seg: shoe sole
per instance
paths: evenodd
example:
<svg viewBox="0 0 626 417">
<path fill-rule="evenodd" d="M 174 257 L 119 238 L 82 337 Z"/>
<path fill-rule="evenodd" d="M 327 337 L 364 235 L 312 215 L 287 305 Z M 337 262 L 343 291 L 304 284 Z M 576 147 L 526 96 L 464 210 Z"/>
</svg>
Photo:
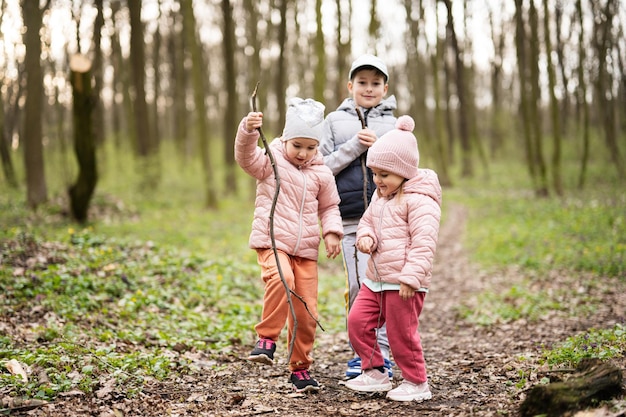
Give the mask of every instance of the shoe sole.
<svg viewBox="0 0 626 417">
<path fill-rule="evenodd" d="M 355 391 L 362 392 L 385 392 L 390 391 L 393 387 L 391 383 L 382 385 L 368 386 L 355 386 L 350 384 L 348 381 L 345 385 L 346 387 Z"/>
<path fill-rule="evenodd" d="M 408 397 L 399 397 L 393 398 L 393 394 L 392 396 L 387 395 L 387 399 L 394 401 L 405 402 L 409 402 L 413 401 L 416 402 L 420 402 L 432 399 L 432 395 L 433 394 L 430 393 L 426 394 L 420 394 L 416 396 Z"/>
<path fill-rule="evenodd" d="M 313 392 L 317 392 L 321 389 L 320 388 L 319 386 L 313 386 L 309 385 L 311 386 L 307 386 L 301 389 L 296 388 L 298 387 L 293 386 L 295 392 L 300 393 Z"/>
<path fill-rule="evenodd" d="M 249 356 L 246 360 L 262 364 L 271 365 L 275 364 L 274 363 L 273 359 L 269 358 L 267 355 L 262 354 L 260 355 Z"/>
</svg>

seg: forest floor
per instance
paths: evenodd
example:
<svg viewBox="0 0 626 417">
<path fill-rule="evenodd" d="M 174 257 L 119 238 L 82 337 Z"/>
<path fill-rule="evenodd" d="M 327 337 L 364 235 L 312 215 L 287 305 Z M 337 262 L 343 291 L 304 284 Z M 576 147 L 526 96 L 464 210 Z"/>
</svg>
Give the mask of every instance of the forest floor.
<svg viewBox="0 0 626 417">
<path fill-rule="evenodd" d="M 488 274 L 469 262 L 459 238 L 463 234 L 466 212 L 462 207 L 449 207 L 449 212 L 441 230 L 433 283 L 422 314 L 420 328 L 433 399 L 422 403 L 401 403 L 389 401 L 382 394 L 358 394 L 346 388 L 343 379 L 346 363 L 351 357 L 346 332 L 332 334 L 318 331 L 314 365 L 310 371 L 323 387 L 316 394 L 296 394 L 288 382 L 289 373 L 285 361 L 287 347 L 279 342 L 276 354 L 277 363 L 272 367 L 247 362 L 245 358 L 252 346 L 235 345 L 230 352 L 220 352 L 218 356 L 196 353 L 195 360 L 199 370 L 187 375 L 177 375 L 169 380 L 149 384 L 135 398 L 124 398 L 111 391 L 103 391 L 90 395 L 75 391 L 43 406 L 21 411 L 19 415 L 58 417 L 88 416 L 107 417 L 154 416 L 245 416 L 257 415 L 310 416 L 514 416 L 529 389 L 545 376 L 553 376 L 548 368 L 540 365 L 541 347 L 565 340 L 569 336 L 593 327 L 607 328 L 624 320 L 626 308 L 626 295 L 607 279 L 594 286 L 584 285 L 585 276 L 575 277 L 556 271 L 541 281 L 542 290 L 551 285 L 554 290 L 582 286 L 593 293 L 583 293 L 577 302 L 584 303 L 587 295 L 599 300 L 593 314 L 583 317 L 572 317 L 564 312 L 556 312 L 537 321 L 519 320 L 509 323 L 480 326 L 458 319 L 457 307 L 462 303 L 472 305 L 475 294 L 487 289 L 497 292 L 523 281 L 522 274 L 514 269 Z M 595 410 L 587 416 L 625 416 L 626 402 L 623 396 L 613 400 L 612 407 Z M 394 367 L 394 386 L 401 380 L 400 370 Z M 623 357 L 615 362 L 623 371 L 626 367 L 626 361 Z"/>
</svg>

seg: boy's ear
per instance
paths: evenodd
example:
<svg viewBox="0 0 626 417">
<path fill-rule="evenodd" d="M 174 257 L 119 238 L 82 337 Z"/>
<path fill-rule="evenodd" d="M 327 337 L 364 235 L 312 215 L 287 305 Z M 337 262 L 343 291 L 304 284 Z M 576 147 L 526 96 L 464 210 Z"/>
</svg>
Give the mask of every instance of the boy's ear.
<svg viewBox="0 0 626 417">
<path fill-rule="evenodd" d="M 350 93 L 352 93 L 353 84 L 351 80 L 347 82 L 347 88 Z"/>
</svg>

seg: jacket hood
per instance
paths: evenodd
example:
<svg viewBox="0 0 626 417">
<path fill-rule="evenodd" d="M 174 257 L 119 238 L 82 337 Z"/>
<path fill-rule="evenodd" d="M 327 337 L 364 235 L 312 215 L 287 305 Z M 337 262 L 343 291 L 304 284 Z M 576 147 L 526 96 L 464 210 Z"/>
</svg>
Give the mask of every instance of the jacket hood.
<svg viewBox="0 0 626 417">
<path fill-rule="evenodd" d="M 403 192 L 408 194 L 412 193 L 425 195 L 431 198 L 441 207 L 442 201 L 442 190 L 436 172 L 430 169 L 418 169 L 418 174 L 414 177 L 410 179 L 405 183 Z"/>
</svg>

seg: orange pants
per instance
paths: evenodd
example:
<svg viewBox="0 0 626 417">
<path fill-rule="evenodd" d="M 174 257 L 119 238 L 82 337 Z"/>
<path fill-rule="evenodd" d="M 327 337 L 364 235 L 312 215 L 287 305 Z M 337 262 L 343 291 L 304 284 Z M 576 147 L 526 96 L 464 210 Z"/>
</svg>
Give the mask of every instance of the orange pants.
<svg viewBox="0 0 626 417">
<path fill-rule="evenodd" d="M 283 276 L 289 288 L 296 294 L 303 299 L 306 305 L 297 297 L 292 294 L 292 302 L 297 322 L 293 352 L 289 364 L 289 370 L 294 371 L 304 369 L 308 369 L 313 361 L 311 354 L 315 339 L 317 312 L 318 278 L 317 261 L 289 255 L 281 251 L 277 251 Z M 259 338 L 266 338 L 277 341 L 283 328 L 288 324 L 288 343 L 286 347 L 288 352 L 293 335 L 294 322 L 287 299 L 287 292 L 279 274 L 273 249 L 258 249 L 257 254 L 257 260 L 262 269 L 262 277 L 265 284 L 265 289 L 261 322 L 256 325 L 255 329 Z"/>
</svg>

